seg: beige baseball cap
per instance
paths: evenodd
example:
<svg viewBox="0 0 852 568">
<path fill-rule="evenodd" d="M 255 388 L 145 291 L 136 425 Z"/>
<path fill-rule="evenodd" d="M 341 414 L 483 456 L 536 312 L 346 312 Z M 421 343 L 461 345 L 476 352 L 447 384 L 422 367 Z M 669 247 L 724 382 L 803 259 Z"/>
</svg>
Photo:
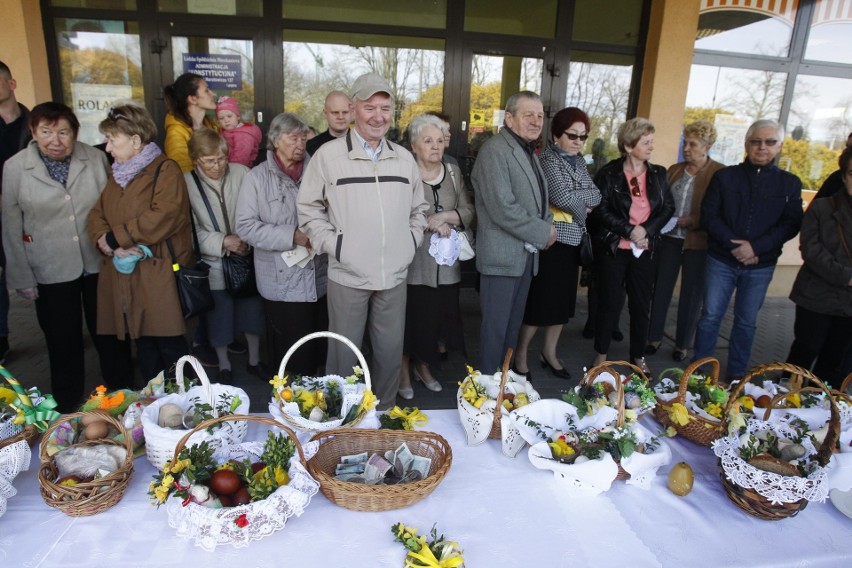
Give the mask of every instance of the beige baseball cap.
<svg viewBox="0 0 852 568">
<path fill-rule="evenodd" d="M 367 100 L 375 94 L 381 92 L 387 93 L 391 97 L 393 96 L 388 81 L 378 74 L 370 72 L 359 76 L 354 82 L 351 89 L 351 95 L 352 99 Z"/>
</svg>

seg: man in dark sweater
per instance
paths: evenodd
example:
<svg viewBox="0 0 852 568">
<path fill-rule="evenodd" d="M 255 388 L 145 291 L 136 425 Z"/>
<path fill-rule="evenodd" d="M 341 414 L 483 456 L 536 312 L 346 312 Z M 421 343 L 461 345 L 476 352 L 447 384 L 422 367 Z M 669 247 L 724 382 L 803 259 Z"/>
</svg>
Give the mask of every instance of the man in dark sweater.
<svg viewBox="0 0 852 568">
<path fill-rule="evenodd" d="M 798 234 L 803 216 L 801 193 L 802 184 L 798 177 L 775 167 L 774 160 L 781 150 L 784 135 L 783 128 L 774 120 L 758 120 L 749 127 L 745 141 L 746 158 L 743 163 L 718 170 L 712 179 L 701 206 L 701 226 L 708 232 L 709 240 L 704 304 L 696 335 L 694 360 L 714 355 L 721 323 L 735 290 L 734 321 L 730 337 L 727 375 L 729 380 L 741 378 L 747 370 L 756 330 L 756 321 L 784 243 Z"/>
<path fill-rule="evenodd" d="M 28 123 L 29 111 L 26 107 L 17 102 L 15 95 L 16 83 L 8 66 L 0 60 L 0 196 L 2 192 L 2 170 L 6 161 L 25 147 L 31 139 L 31 134 Z M 0 364 L 4 364 L 9 347 L 8 337 L 9 333 L 8 326 L 9 298 L 6 285 L 5 270 L 6 259 L 0 239 Z"/>
<path fill-rule="evenodd" d="M 344 93 L 340 91 L 332 91 L 327 95 L 324 106 L 323 111 L 324 116 L 328 125 L 328 129 L 322 133 L 309 140 L 306 145 L 306 150 L 309 155 L 313 156 L 317 149 L 327 142 L 343 136 L 348 131 L 350 120 L 352 113 L 352 104 L 348 96 Z"/>
</svg>

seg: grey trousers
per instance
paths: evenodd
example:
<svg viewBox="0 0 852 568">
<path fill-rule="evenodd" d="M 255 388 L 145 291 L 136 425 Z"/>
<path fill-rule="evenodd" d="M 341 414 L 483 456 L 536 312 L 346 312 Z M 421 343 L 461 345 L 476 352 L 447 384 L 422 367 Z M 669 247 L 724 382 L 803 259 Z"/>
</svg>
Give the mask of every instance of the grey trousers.
<svg viewBox="0 0 852 568">
<path fill-rule="evenodd" d="M 692 348 L 704 294 L 704 279 L 707 250 L 682 250 L 684 239 L 663 236 L 654 254 L 657 266 L 648 337 L 648 342 L 662 341 L 667 314 L 679 271 L 681 275 L 681 284 L 678 307 L 675 347 L 682 349 Z"/>
<path fill-rule="evenodd" d="M 507 349 L 516 347 L 521 326 L 532 276 L 532 255 L 530 255 L 523 275 L 519 277 L 512 277 L 481 275 L 480 284 L 480 301 L 482 316 L 480 335 L 480 356 L 478 369 L 484 374 L 492 374 L 501 369 L 504 357 Z"/>
<path fill-rule="evenodd" d="M 387 290 L 364 290 L 345 286 L 329 280 L 327 293 L 329 324 L 329 330 L 346 337 L 360 348 L 367 327 L 372 347 L 372 360 L 369 366 L 373 392 L 380 401 L 377 408 L 381 410 L 387 410 L 395 406 L 403 351 L 407 288 L 406 282 Z M 352 367 L 357 364 L 357 357 L 347 346 L 337 340 L 329 340 L 326 372 L 346 377 L 352 374 Z"/>
</svg>

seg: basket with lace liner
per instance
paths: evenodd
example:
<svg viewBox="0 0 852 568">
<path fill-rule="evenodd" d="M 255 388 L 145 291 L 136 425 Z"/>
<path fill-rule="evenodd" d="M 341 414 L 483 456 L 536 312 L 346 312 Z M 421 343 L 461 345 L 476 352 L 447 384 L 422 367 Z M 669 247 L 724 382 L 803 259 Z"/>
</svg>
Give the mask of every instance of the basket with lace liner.
<svg viewBox="0 0 852 568">
<path fill-rule="evenodd" d="M 327 331 L 312 333 L 303 337 L 291 346 L 284 356 L 279 367 L 278 376 L 285 377 L 287 363 L 297 349 L 310 340 L 321 338 L 335 339 L 345 344 L 349 349 L 353 351 L 364 374 L 365 386 L 359 383 L 353 384 L 347 383 L 345 379 L 337 375 L 328 375 L 314 379 L 324 386 L 331 382 L 335 382 L 340 385 L 342 400 L 341 417 L 323 422 L 312 421 L 300 415 L 297 403 L 284 401 L 279 397 L 274 397 L 270 404 L 270 412 L 274 417 L 295 430 L 312 433 L 342 428 L 353 428 L 363 421 L 365 417 L 371 414 L 375 415 L 375 409 L 363 409 L 349 422 L 343 425 L 343 420 L 351 407 L 360 405 L 362 401 L 365 390 L 371 390 L 371 377 L 369 369 L 361 352 L 349 339 L 336 333 Z"/>
<path fill-rule="evenodd" d="M 624 389 L 618 367 L 623 366 L 627 367 L 635 373 L 648 384 L 648 380 L 640 368 L 633 364 L 625 361 L 606 361 L 589 370 L 580 381 L 582 385 L 591 387 L 595 383 L 595 379 L 604 372 L 609 372 L 613 375 L 614 379 L 617 396 L 615 407 L 618 413 L 616 424 L 617 428 L 623 428 L 625 420 L 625 414 Z M 618 466 L 618 474 L 616 479 L 621 480 L 625 480 L 630 478 L 630 474 L 621 466 L 620 459 L 614 460 Z"/>
<path fill-rule="evenodd" d="M 158 421 L 160 408 L 165 404 L 172 403 L 177 404 L 186 411 L 194 397 L 212 406 L 212 415 L 218 418 L 217 401 L 222 394 L 238 396 L 241 402 L 234 413 L 244 415 L 249 414 L 250 402 L 249 397 L 244 390 L 234 386 L 221 384 L 211 384 L 203 367 L 195 357 L 187 355 L 180 358 L 176 364 L 176 381 L 179 393 L 165 396 L 154 401 L 143 410 L 141 419 L 145 441 L 146 454 L 149 461 L 155 468 L 160 469 L 172 457 L 175 447 L 189 429 L 173 429 L 159 426 Z M 243 422 L 236 423 L 228 422 L 212 432 L 201 430 L 193 434 L 192 445 L 207 440 L 214 449 L 225 444 L 238 444 L 243 440 L 247 432 L 247 424 Z M 195 386 L 186 391 L 184 385 L 184 366 L 186 362 L 190 364 L 201 382 L 201 386 Z"/>
<path fill-rule="evenodd" d="M 720 478 L 726 494 L 730 500 L 748 514 L 764 520 L 780 520 L 794 516 L 806 507 L 809 501 L 804 495 L 797 499 L 788 495 L 792 492 L 790 480 L 800 480 L 801 491 L 817 495 L 820 485 L 826 485 L 825 472 L 820 469 L 805 479 L 762 471 L 748 464 L 740 457 L 738 448 L 729 449 L 729 439 L 736 436 L 728 436 L 715 442 L 713 447 L 718 459 Z M 798 380 L 806 380 L 825 392 L 830 403 L 831 415 L 828 432 L 813 457 L 822 469 L 831 458 L 832 448 L 836 445 L 839 435 L 840 413 L 834 398 L 824 383 L 809 371 L 787 363 L 771 363 L 752 368 L 733 389 L 724 415 L 726 432 L 732 408 L 744 387 L 752 378 L 776 371 L 792 374 L 794 383 Z M 737 472 L 744 472 L 747 483 L 757 485 L 759 479 L 767 478 L 768 482 L 761 482 L 759 488 L 746 486 L 731 479 Z M 765 430 L 774 426 L 769 422 L 758 421 Z M 787 499 L 775 493 L 780 490 L 786 490 Z"/>
<path fill-rule="evenodd" d="M 11 445 L 20 441 L 25 440 L 31 448 L 35 446 L 39 438 L 40 434 L 34 425 L 29 424 L 21 428 L 15 428 L 16 432 L 14 434 L 4 437 L 0 437 L 0 449 Z"/>
<path fill-rule="evenodd" d="M 296 435 L 290 428 L 271 418 L 249 415 L 225 415 L 201 423 L 182 437 L 175 448 L 171 463 L 176 463 L 182 450 L 193 435 L 204 431 L 210 426 L 238 421 L 247 426 L 247 422 L 255 422 L 282 430 L 292 439 L 297 452 L 290 460 L 289 483 L 279 487 L 265 499 L 232 507 L 214 508 L 204 507 L 192 501 L 183 507 L 181 500 L 173 497 L 167 498 L 166 505 L 170 526 L 176 529 L 178 536 L 193 542 L 206 550 L 213 551 L 217 545 L 228 544 L 238 547 L 247 546 L 251 541 L 258 540 L 283 528 L 290 517 L 301 515 L 320 487 L 307 471 L 304 451 Z M 213 456 L 241 459 L 250 456 L 259 460 L 263 451 L 263 442 L 245 442 L 237 444 L 221 446 Z M 246 523 L 237 523 L 241 516 Z"/>
<path fill-rule="evenodd" d="M 436 433 L 416 431 L 393 430 L 341 429 L 316 434 L 311 441 L 320 443 L 316 454 L 308 460 L 308 471 L 320 484 L 320 490 L 332 503 L 351 510 L 376 512 L 403 508 L 418 502 L 432 493 L 448 472 L 452 462 L 452 450 L 446 439 Z M 339 480 L 335 479 L 335 470 L 342 456 L 366 452 L 383 454 L 396 449 L 405 442 L 412 454 L 432 459 L 428 475 L 421 480 L 393 485 L 370 485 Z"/>
<path fill-rule="evenodd" d="M 716 358 L 708 357 L 693 362 L 684 370 L 681 378 L 678 392 L 675 398 L 666 401 L 657 396 L 657 405 L 653 411 L 654 417 L 665 427 L 673 427 L 680 436 L 698 444 L 709 447 L 713 441 L 719 438 L 723 432 L 722 420 L 710 420 L 693 412 L 686 403 L 686 396 L 689 377 L 697 370 L 705 365 L 710 365 L 709 377 L 713 386 L 718 386 L 718 380 L 720 373 L 720 363 Z M 689 421 L 685 426 L 671 421 L 670 414 L 672 407 L 676 403 L 680 403 L 687 409 Z"/>
<path fill-rule="evenodd" d="M 53 457 L 47 453 L 48 444 L 42 444 L 40 453 L 41 463 L 38 473 L 40 492 L 46 504 L 61 511 L 67 515 L 75 517 L 90 516 L 105 511 L 120 501 L 128 486 L 133 474 L 133 440 L 120 421 L 104 413 L 79 412 L 65 415 L 53 423 L 45 433 L 44 439 L 48 440 L 60 424 L 89 415 L 96 415 L 99 420 L 107 422 L 123 436 L 124 444 L 111 439 L 89 440 L 75 444 L 71 447 L 90 447 L 102 445 L 111 445 L 122 447 L 126 450 L 125 458 L 120 467 L 104 476 L 88 482 L 81 482 L 71 486 L 57 484 L 59 473 Z"/>
</svg>

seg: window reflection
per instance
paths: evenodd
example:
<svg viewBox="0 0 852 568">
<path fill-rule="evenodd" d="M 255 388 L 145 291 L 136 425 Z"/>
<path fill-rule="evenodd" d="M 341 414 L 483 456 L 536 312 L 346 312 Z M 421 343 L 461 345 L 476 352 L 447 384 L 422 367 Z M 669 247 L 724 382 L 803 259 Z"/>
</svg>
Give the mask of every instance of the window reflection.
<svg viewBox="0 0 852 568">
<path fill-rule="evenodd" d="M 831 173 L 837 169 L 837 160 L 852 129 L 852 80 L 845 79 L 800 75 L 796 80 L 790 116 L 787 123 L 787 135 L 781 156 L 786 168 L 801 179 L 806 189 L 817 190 Z"/>
<path fill-rule="evenodd" d="M 760 2 L 734 7 L 727 6 L 725 0 L 703 0 L 695 45 L 696 49 L 783 57 L 788 54 L 796 10 L 797 2 Z"/>
<path fill-rule="evenodd" d="M 389 81 L 396 103 L 392 127 L 387 136 L 392 140 L 400 140 L 412 117 L 428 110 L 440 111 L 443 106 L 444 72 L 444 53 L 442 40 L 423 38 L 284 30 L 284 110 L 296 113 L 319 131 L 325 130 L 326 126 L 322 111 L 327 92 L 341 90 L 348 93 L 351 85 L 358 76 L 367 72 L 377 72 Z"/>
<path fill-rule="evenodd" d="M 356 2 L 349 0 L 283 0 L 282 5 L 284 19 L 291 19 L 389 25 L 420 27 L 443 29 L 446 24 L 447 0 L 396 0 L 392 3 L 385 0 L 360 0 Z"/>
<path fill-rule="evenodd" d="M 557 16 L 557 0 L 542 0 L 520 4 L 515 0 L 465 0 L 465 12 L 464 27 L 465 31 L 551 38 L 555 37 Z"/>
<path fill-rule="evenodd" d="M 848 64 L 852 64 L 852 5 L 834 0 L 817 0 L 813 13 L 805 54 L 805 59 Z"/>
<path fill-rule="evenodd" d="M 59 53 L 61 83 L 64 101 L 73 109 L 81 124 L 78 140 L 91 144 L 103 143 L 103 137 L 98 130 L 98 125 L 104 118 L 113 101 L 129 98 L 144 104 L 140 43 L 137 22 L 59 18 L 55 20 Z"/>
<path fill-rule="evenodd" d="M 626 56 L 616 56 L 587 52 L 573 51 L 568 76 L 568 90 L 564 106 L 575 106 L 586 112 L 591 120 L 590 141 L 584 150 L 589 154 L 587 161 L 593 173 L 605 163 L 619 155 L 616 137 L 616 129 L 626 118 L 633 67 L 633 58 Z"/>
<path fill-rule="evenodd" d="M 709 153 L 713 159 L 729 165 L 741 162 L 743 154 L 743 139 L 748 125 L 756 119 L 763 118 L 778 120 L 788 75 L 783 73 L 712 66 L 692 65 L 684 116 L 684 124 L 701 119 L 714 123 L 719 131 L 718 140 Z"/>
</svg>

